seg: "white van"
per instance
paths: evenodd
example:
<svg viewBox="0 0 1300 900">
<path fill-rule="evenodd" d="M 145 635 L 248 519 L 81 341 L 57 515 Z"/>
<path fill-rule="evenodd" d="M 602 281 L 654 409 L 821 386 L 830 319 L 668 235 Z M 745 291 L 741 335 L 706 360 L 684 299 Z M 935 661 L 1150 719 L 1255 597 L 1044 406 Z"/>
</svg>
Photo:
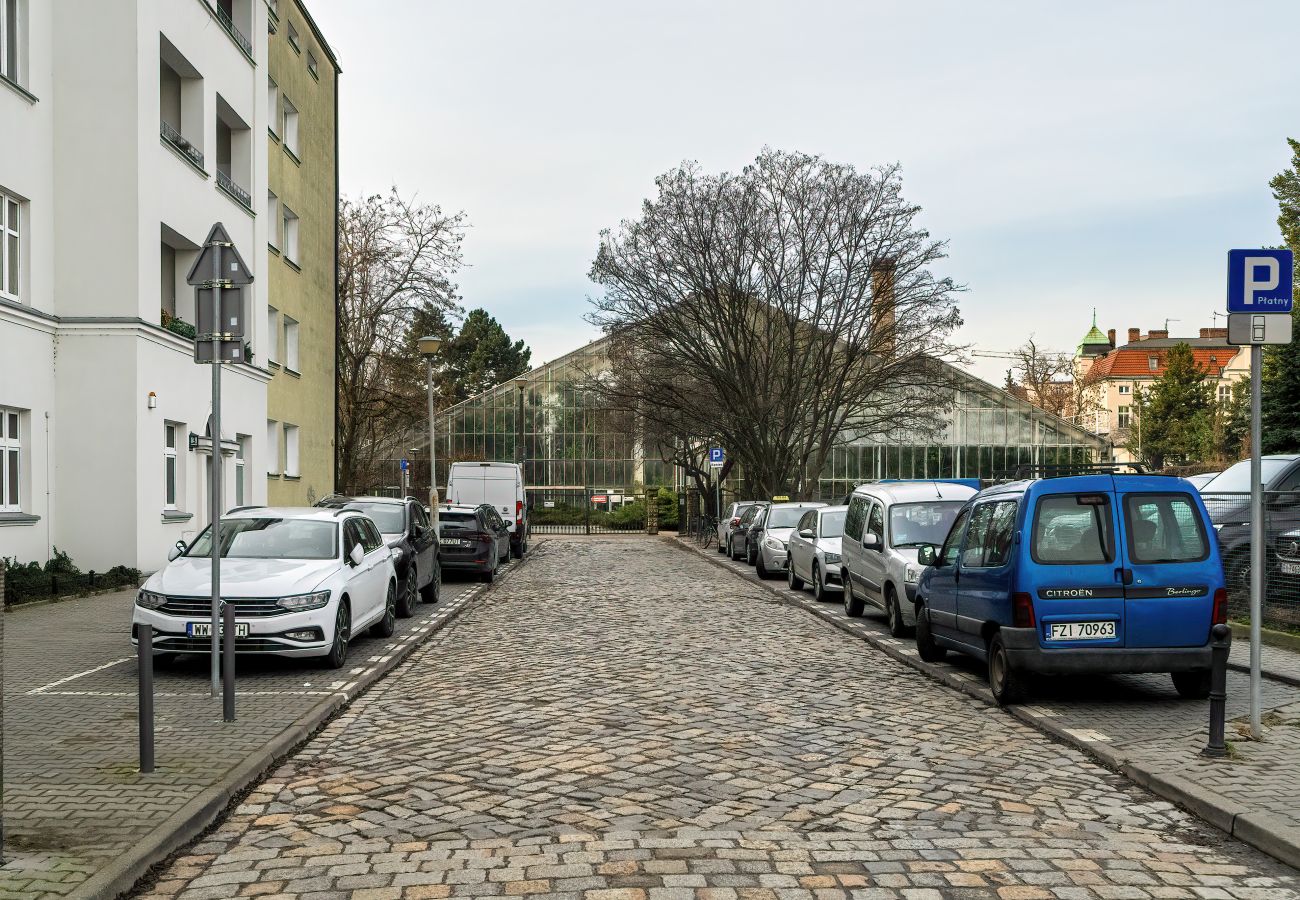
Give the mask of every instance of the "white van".
<svg viewBox="0 0 1300 900">
<path fill-rule="evenodd" d="M 528 527 L 527 501 L 522 468 L 519 464 L 496 462 L 456 462 L 451 465 L 444 502 L 455 505 L 477 506 L 483 504 L 491 505 L 506 523 L 511 534 L 511 551 L 516 558 L 521 558 L 527 549 Z"/>
</svg>

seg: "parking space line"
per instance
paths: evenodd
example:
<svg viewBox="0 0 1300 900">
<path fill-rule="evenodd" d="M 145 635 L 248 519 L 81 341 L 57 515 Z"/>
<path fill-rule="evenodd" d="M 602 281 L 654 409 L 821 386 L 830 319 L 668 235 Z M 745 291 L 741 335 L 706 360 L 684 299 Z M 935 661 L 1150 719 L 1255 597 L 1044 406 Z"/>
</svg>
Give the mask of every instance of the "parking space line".
<svg viewBox="0 0 1300 900">
<path fill-rule="evenodd" d="M 45 685 L 27 691 L 26 695 L 34 695 L 44 693 L 55 687 L 132 660 L 136 657 L 132 656 L 116 660 L 57 680 Z"/>
</svg>

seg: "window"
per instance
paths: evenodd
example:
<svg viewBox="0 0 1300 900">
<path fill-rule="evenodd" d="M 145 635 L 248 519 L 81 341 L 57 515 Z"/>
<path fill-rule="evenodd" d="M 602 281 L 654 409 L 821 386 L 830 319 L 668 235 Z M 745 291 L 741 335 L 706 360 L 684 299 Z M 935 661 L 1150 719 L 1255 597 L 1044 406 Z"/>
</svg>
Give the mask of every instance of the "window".
<svg viewBox="0 0 1300 900">
<path fill-rule="evenodd" d="M 805 530 L 811 530 L 816 537 L 816 513 L 812 511 L 808 511 L 799 521 L 796 527 L 796 531 L 801 532 Z"/>
<path fill-rule="evenodd" d="M 1119 405 L 1118 409 L 1117 424 L 1118 428 L 1122 429 L 1131 427 L 1132 418 L 1131 405 Z"/>
<path fill-rule="evenodd" d="M 174 318 L 176 314 L 176 254 L 175 249 L 163 241 L 160 245 L 160 271 L 161 309 L 163 313 L 163 319 Z"/>
<path fill-rule="evenodd" d="M 1209 554 L 1206 536 L 1197 509 L 1186 494 L 1130 495 L 1125 496 L 1125 512 L 1130 556 L 1135 563 L 1170 563 L 1202 560 Z"/>
<path fill-rule="evenodd" d="M 1033 559 L 1044 564 L 1084 564 L 1109 562 L 1114 559 L 1113 519 L 1108 494 L 1062 494 L 1044 496 L 1038 503 L 1032 541 Z"/>
<path fill-rule="evenodd" d="M 281 104 L 281 130 L 280 135 L 284 146 L 296 156 L 299 152 L 298 131 L 299 114 L 297 109 L 287 96 L 283 96 Z"/>
<path fill-rule="evenodd" d="M 337 558 L 337 546 L 338 526 L 334 522 L 293 519 L 239 517 L 220 523 L 221 558 L 320 560 Z M 203 531 L 186 552 L 186 556 L 202 558 L 211 556 L 211 527 Z"/>
<path fill-rule="evenodd" d="M 0 511 L 9 512 L 21 512 L 20 491 L 22 471 L 22 433 L 23 415 L 19 410 L 11 408 L 0 408 Z"/>
<path fill-rule="evenodd" d="M 253 210 L 253 202 L 247 186 L 252 183 L 252 144 L 249 126 L 219 93 L 216 97 L 216 120 L 217 185 L 249 210 Z"/>
<path fill-rule="evenodd" d="M 844 528 L 844 535 L 850 539 L 860 541 L 865 520 L 865 510 L 867 499 L 861 496 L 853 496 L 846 514 Z"/>
<path fill-rule="evenodd" d="M 17 198 L 0 191 L 0 295 L 16 302 L 20 300 L 21 242 L 21 215 L 23 206 Z"/>
<path fill-rule="evenodd" d="M 299 465 L 299 427 L 285 423 L 284 428 L 284 474 L 289 477 L 296 477 L 300 476 Z"/>
<path fill-rule="evenodd" d="M 164 423 L 164 508 L 171 510 L 178 509 L 178 474 L 177 441 L 180 426 L 176 423 Z"/>
<path fill-rule="evenodd" d="M 267 120 L 270 124 L 269 131 L 278 137 L 277 127 L 280 120 L 279 103 L 279 89 L 277 83 L 272 79 L 268 77 L 268 105 Z"/>
<path fill-rule="evenodd" d="M 293 24 L 290 21 L 287 25 L 287 35 L 289 43 L 295 52 L 301 52 L 301 47 L 299 33 Z"/>
<path fill-rule="evenodd" d="M 279 249 L 280 244 L 280 224 L 279 201 L 274 192 L 268 190 L 267 202 L 268 244 L 272 247 Z"/>
<path fill-rule="evenodd" d="M 308 51 L 307 56 L 307 67 L 309 72 L 314 78 L 319 79 L 318 62 L 313 52 Z"/>
<path fill-rule="evenodd" d="M 20 65 L 23 61 L 25 23 L 22 14 L 26 12 L 26 0 L 0 0 L 0 75 L 16 84 L 21 84 L 24 80 L 21 75 Z"/>
<path fill-rule="evenodd" d="M 203 110 L 204 102 L 203 80 L 200 72 L 165 35 L 159 35 L 159 65 L 160 135 L 162 140 L 185 158 L 198 169 L 206 172 L 203 145 L 205 126 Z"/>
<path fill-rule="evenodd" d="M 1017 501 L 1005 500 L 985 503 L 975 508 L 966 536 L 962 558 L 963 568 L 991 568 L 1003 566 L 1009 559 L 1015 532 Z"/>
<path fill-rule="evenodd" d="M 884 533 L 884 521 L 882 505 L 877 501 L 873 501 L 868 515 L 866 529 L 868 534 L 876 535 L 877 541 L 876 545 L 878 549 L 883 547 Z"/>
<path fill-rule="evenodd" d="M 245 465 L 248 455 L 249 435 L 237 435 L 237 445 L 235 459 L 235 506 L 245 506 L 246 488 L 246 478 Z"/>
<path fill-rule="evenodd" d="M 963 501 L 936 502 L 928 501 L 923 503 L 901 503 L 892 505 L 890 509 L 890 546 L 896 549 L 941 544 L 959 510 L 964 505 Z"/>
<path fill-rule="evenodd" d="M 284 359 L 284 365 L 286 369 L 296 372 L 300 372 L 299 363 L 299 323 L 295 320 L 286 315 L 284 319 L 284 336 L 285 340 L 284 347 L 285 352 Z"/>
<path fill-rule="evenodd" d="M 974 508 L 962 547 L 961 558 L 961 564 L 963 568 L 971 568 L 982 567 L 986 541 L 990 524 L 993 504 L 985 503 Z"/>
<path fill-rule="evenodd" d="M 267 429 L 268 475 L 276 476 L 280 475 L 280 430 L 279 423 L 274 420 L 268 420 Z"/>
<path fill-rule="evenodd" d="M 1122 384 L 1118 386 L 1118 393 L 1121 395 L 1127 395 L 1131 394 L 1131 385 Z"/>
<path fill-rule="evenodd" d="M 278 359 L 278 312 L 274 307 L 268 306 L 267 331 L 267 351 L 266 355 L 269 363 L 276 363 Z"/>
<path fill-rule="evenodd" d="M 1148 360 L 1149 370 L 1153 371 L 1157 371 L 1159 368 L 1159 356 L 1149 356 Z"/>
<path fill-rule="evenodd" d="M 1221 384 L 1217 386 L 1217 396 L 1219 404 L 1226 404 L 1230 402 L 1232 398 L 1232 385 Z"/>
<path fill-rule="evenodd" d="M 955 565 L 959 556 L 961 540 L 966 521 L 969 516 L 970 509 L 966 508 L 961 511 L 955 519 L 942 547 L 939 554 L 939 563 L 944 566 Z"/>
<path fill-rule="evenodd" d="M 299 260 L 298 236 L 299 232 L 299 217 L 288 207 L 281 204 L 282 210 L 282 251 L 285 258 L 296 264 Z"/>
<path fill-rule="evenodd" d="M 363 548 L 367 554 L 383 547 L 384 542 L 374 522 L 367 518 L 360 518 L 355 520 L 357 522 Z"/>
</svg>

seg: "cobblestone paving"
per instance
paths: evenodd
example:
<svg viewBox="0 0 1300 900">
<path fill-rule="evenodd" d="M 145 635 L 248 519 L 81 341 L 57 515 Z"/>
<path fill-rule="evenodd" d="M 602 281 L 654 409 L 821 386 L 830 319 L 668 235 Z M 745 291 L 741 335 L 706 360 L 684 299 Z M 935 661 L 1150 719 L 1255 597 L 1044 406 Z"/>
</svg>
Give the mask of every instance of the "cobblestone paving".
<svg viewBox="0 0 1300 900">
<path fill-rule="evenodd" d="M 1083 754 L 932 680 L 664 541 L 540 542 L 527 567 L 420 650 L 254 790 L 223 824 L 167 867 L 141 895 L 150 898 L 397 898 L 519 896 L 605 900 L 859 898 L 1300 898 L 1300 876 L 1090 762 Z"/>
<path fill-rule="evenodd" d="M 223 723 L 221 700 L 209 698 L 207 659 L 185 661 L 156 670 L 156 772 L 143 777 L 138 771 L 136 667 L 130 642 L 133 590 L 7 613 L 4 653 L 5 679 L 4 789 L 5 859 L 0 871 L 0 899 L 64 896 L 140 840 L 282 730 L 341 692 L 353 694 L 380 656 L 405 639 L 413 639 L 473 583 L 447 581 L 441 604 L 418 607 L 416 617 L 398 621 L 398 634 L 389 641 L 360 636 L 351 649 L 349 667 L 334 673 L 309 660 L 241 659 L 237 669 L 237 722 Z"/>
</svg>

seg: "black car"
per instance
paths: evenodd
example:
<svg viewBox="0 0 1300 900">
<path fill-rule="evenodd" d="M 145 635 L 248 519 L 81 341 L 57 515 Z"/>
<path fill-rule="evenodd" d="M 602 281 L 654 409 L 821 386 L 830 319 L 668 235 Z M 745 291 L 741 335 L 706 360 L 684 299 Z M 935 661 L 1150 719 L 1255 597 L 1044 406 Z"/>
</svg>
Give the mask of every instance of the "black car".
<svg viewBox="0 0 1300 900">
<path fill-rule="evenodd" d="M 442 562 L 446 569 L 476 572 L 487 582 L 493 581 L 502 562 L 508 561 L 511 554 L 511 533 L 508 526 L 491 505 L 441 505 L 438 513 Z"/>
<path fill-rule="evenodd" d="M 1250 504 L 1250 460 L 1243 460 L 1229 467 L 1201 488 L 1201 495 L 1217 533 L 1224 565 L 1227 586 L 1230 592 L 1248 592 L 1250 583 L 1250 545 L 1251 527 Z M 1281 535 L 1300 528 L 1300 454 L 1262 456 L 1261 471 L 1264 494 L 1264 526 L 1267 545 L 1272 546 Z M 1270 559 L 1270 570 L 1276 561 Z"/>
<path fill-rule="evenodd" d="M 743 536 L 744 556 L 746 563 L 752 566 L 756 566 L 758 562 L 759 542 L 766 527 L 766 523 L 771 511 L 771 505 L 767 504 L 760 508 L 748 525 L 743 528 Z"/>
<path fill-rule="evenodd" d="M 750 506 L 740 515 L 738 524 L 729 531 L 726 554 L 732 559 L 747 558 L 747 537 L 750 526 L 770 504 L 765 501 L 757 501 Z"/>
<path fill-rule="evenodd" d="M 397 551 L 393 560 L 400 587 L 397 599 L 397 614 L 403 618 L 413 615 L 417 598 L 426 603 L 437 603 L 442 579 L 439 539 L 424 506 L 415 498 L 351 497 L 334 495 L 316 502 L 317 507 L 354 509 L 364 513 L 375 523 L 387 545 Z"/>
</svg>

